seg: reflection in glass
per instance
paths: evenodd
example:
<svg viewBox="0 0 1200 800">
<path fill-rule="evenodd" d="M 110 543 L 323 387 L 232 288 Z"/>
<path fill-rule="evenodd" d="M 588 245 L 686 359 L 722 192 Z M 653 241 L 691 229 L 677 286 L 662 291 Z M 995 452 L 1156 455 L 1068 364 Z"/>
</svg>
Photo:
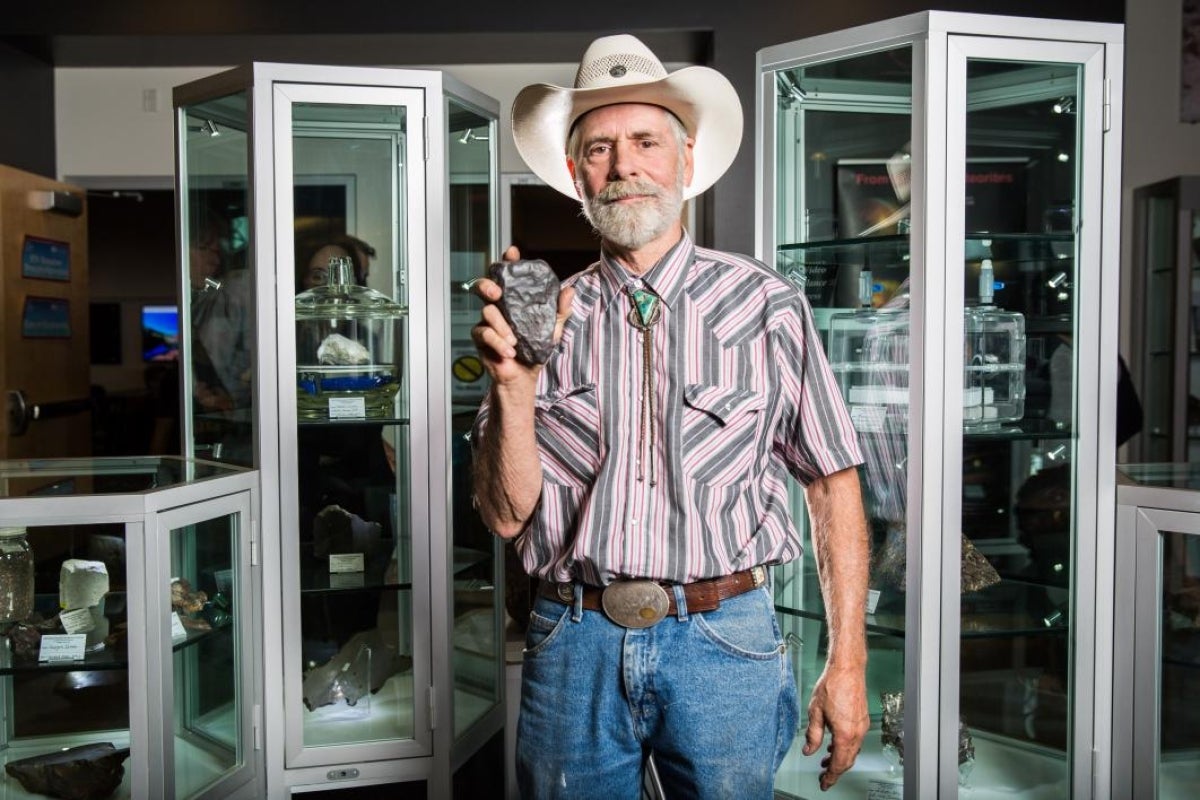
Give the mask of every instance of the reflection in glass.
<svg viewBox="0 0 1200 800">
<path fill-rule="evenodd" d="M 301 716 L 305 746 L 327 746 L 413 737 L 411 520 L 408 486 L 411 473 L 408 422 L 409 394 L 407 316 L 406 178 L 406 109 L 400 106 L 297 103 L 292 106 L 292 137 L 298 415 L 296 477 L 298 506 L 295 539 L 300 591 L 301 707 L 290 712 Z M 353 367 L 331 355 L 351 351 L 357 345 L 366 351 Z M 311 378 L 315 370 L 321 372 L 320 387 Z M 308 344 L 306 337 L 315 331 L 319 338 Z"/>
<path fill-rule="evenodd" d="M 244 92 L 183 108 L 181 217 L 186 244 L 183 255 L 185 321 L 191 326 L 185 384 L 190 390 L 186 403 L 192 415 L 190 451 L 198 457 L 249 466 L 254 460 L 252 428 L 254 293 L 248 218 L 247 98 Z"/>
<path fill-rule="evenodd" d="M 447 150 L 450 196 L 449 216 L 452 313 L 452 420 L 449 443 L 452 461 L 453 599 L 452 665 L 454 680 L 454 720 L 456 737 L 461 735 L 498 703 L 501 672 L 502 643 L 497 636 L 503 599 L 496 590 L 497 544 L 471 505 L 471 449 L 466 438 L 487 383 L 469 334 L 478 314 L 477 301 L 462 290 L 460 284 L 482 273 L 492 256 L 496 189 L 491 184 L 496 132 L 493 121 L 450 99 Z"/>
<path fill-rule="evenodd" d="M 970 742 L 974 770 L 959 770 L 965 786 L 1011 785 L 1015 796 L 1044 796 L 1046 791 L 1069 792 L 1068 751 L 1071 723 L 1071 574 L 1073 543 L 1075 404 L 1073 389 L 1076 286 L 1094 278 L 1077 265 L 1074 218 L 1078 197 L 1078 66 L 967 60 L 965 327 L 962 528 L 963 555 L 960 662 L 960 707 L 963 741 Z"/>
<path fill-rule="evenodd" d="M 1200 706 L 1195 702 L 1200 693 L 1200 536 L 1173 532 L 1162 532 L 1162 553 L 1161 660 L 1159 665 L 1161 694 L 1157 704 L 1161 712 L 1159 732 L 1158 797 L 1164 800 L 1180 800 L 1194 796 L 1200 781 Z"/>
<path fill-rule="evenodd" d="M 868 700 L 873 723 L 857 765 L 833 790 L 834 795 L 864 796 L 871 779 L 897 783 L 903 780 L 903 752 L 898 728 L 903 700 L 905 603 L 904 560 L 909 403 L 909 197 L 912 72 L 912 50 L 908 46 L 829 63 L 776 72 L 777 210 L 776 268 L 804 292 L 867 460 L 860 471 L 875 555 L 870 576 L 874 598 L 868 618 Z M 776 608 L 804 704 L 824 667 L 826 640 L 824 611 L 802 494 L 796 491 L 792 512 L 803 533 L 806 556 L 774 570 Z M 818 759 L 804 759 L 799 743 L 787 756 L 777 778 L 777 790 L 790 796 L 809 796 L 817 784 Z"/>
<path fill-rule="evenodd" d="M 239 735 L 242 699 L 238 690 L 242 655 L 239 645 L 239 599 L 236 595 L 236 564 L 237 518 L 231 515 L 171 530 L 171 598 L 174 679 L 174 753 L 176 798 L 193 797 L 244 763 L 243 744 Z"/>
</svg>

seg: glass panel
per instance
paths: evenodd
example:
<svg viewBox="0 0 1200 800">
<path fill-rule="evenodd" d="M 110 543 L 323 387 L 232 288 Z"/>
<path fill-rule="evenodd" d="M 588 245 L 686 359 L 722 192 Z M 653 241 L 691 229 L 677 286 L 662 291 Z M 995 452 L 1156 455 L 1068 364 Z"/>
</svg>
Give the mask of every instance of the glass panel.
<svg viewBox="0 0 1200 800">
<path fill-rule="evenodd" d="M 1144 361 L 1145 377 L 1142 384 L 1144 417 L 1143 454 L 1147 461 L 1164 462 L 1173 460 L 1173 422 L 1175 387 L 1174 333 L 1175 329 L 1175 251 L 1176 203 L 1173 197 L 1147 197 L 1144 209 L 1145 262 L 1147 295 L 1145 299 Z"/>
<path fill-rule="evenodd" d="M 239 691 L 242 654 L 239 647 L 240 611 L 236 590 L 238 567 L 235 557 L 237 551 L 238 519 L 234 514 L 171 530 L 170 535 L 171 591 L 174 691 L 174 763 L 175 797 L 193 797 L 244 763 L 244 745 L 240 729 L 243 699 Z"/>
<path fill-rule="evenodd" d="M 902 782 L 901 708 L 904 684 L 905 544 L 909 347 L 908 277 L 909 197 L 912 73 L 912 49 L 907 46 L 830 63 L 797 68 L 776 73 L 777 269 L 802 288 L 811 305 L 827 353 L 862 443 L 866 462 L 861 472 L 875 556 L 871 572 L 872 603 L 868 620 L 868 697 L 873 725 L 854 770 L 844 775 L 829 793 L 831 797 L 865 797 L 873 781 Z M 827 642 L 824 612 L 802 494 L 797 488 L 792 511 L 803 533 L 806 556 L 775 571 L 776 604 L 781 627 L 788 641 L 803 704 L 823 669 Z M 812 796 L 818 786 L 819 758 L 802 758 L 799 736 L 778 774 L 776 790 L 783 796 Z"/>
<path fill-rule="evenodd" d="M 252 250 L 249 243 L 248 108 L 246 93 L 242 92 L 181 109 L 183 127 L 181 221 L 184 228 L 183 273 L 187 290 L 184 295 L 184 324 L 190 325 L 185 380 L 191 412 L 188 447 L 199 457 L 250 466 L 254 464 L 252 401 L 254 366 L 254 292 Z M 179 334 L 168 314 L 160 332 L 145 331 L 146 336 L 162 336 L 168 343 Z"/>
<path fill-rule="evenodd" d="M 289 711 L 301 715 L 306 747 L 413 737 L 412 638 L 412 554 L 409 495 L 410 463 L 407 309 L 406 176 L 406 109 L 396 105 L 293 104 L 294 226 L 295 235 L 297 450 L 299 599 L 303 706 Z"/>
<path fill-rule="evenodd" d="M 470 337 L 470 328 L 478 317 L 478 300 L 460 290 L 461 283 L 481 273 L 492 254 L 496 187 L 491 185 L 496 129 L 492 121 L 451 100 L 448 104 L 449 217 L 452 314 L 452 414 L 451 437 L 452 476 L 454 624 L 452 656 L 455 736 L 460 735 L 498 703 L 502 648 L 499 632 L 501 598 L 496 590 L 497 543 L 472 507 L 471 451 L 467 437 L 487 380 Z"/>
<path fill-rule="evenodd" d="M 1173 532 L 1162 532 L 1162 584 L 1161 647 L 1159 757 L 1157 767 L 1159 799 L 1174 800 L 1193 797 L 1200 782 L 1200 706 L 1194 701 L 1200 691 L 1200 536 Z"/>
<path fill-rule="evenodd" d="M 61 749 L 87 746 L 125 750 L 118 758 L 126 770 L 112 797 L 131 798 L 128 751 L 131 746 L 129 727 L 125 530 L 123 524 L 92 524 L 0 529 L 0 621 L 6 630 L 5 646 L 0 648 L 0 701 L 6 709 L 7 724 L 0 731 L 0 761 L 11 770 L 15 761 L 40 756 L 55 756 Z M 84 637 L 82 659 L 56 662 L 39 661 L 43 634 L 66 634 L 65 624 Z M 17 776 L 9 773 L 3 782 L 5 798 L 35 798 L 43 795 L 24 792 Z"/>
<path fill-rule="evenodd" d="M 1200 408 L 1196 408 L 1197 400 L 1200 400 L 1200 211 L 1194 210 L 1184 216 L 1187 233 L 1184 246 L 1189 249 L 1183 255 L 1189 265 L 1190 305 L 1187 323 L 1188 373 L 1187 447 L 1185 454 L 1187 462 L 1200 461 Z"/>
<path fill-rule="evenodd" d="M 153 491 L 240 472 L 239 468 L 215 463 L 199 462 L 172 457 L 140 457 L 127 457 L 62 459 L 41 459 L 34 461 L 0 461 L 0 497 L 30 497 L 34 496 L 133 493 Z"/>
<path fill-rule="evenodd" d="M 1066 795 L 1069 783 L 1072 635 L 1071 582 L 1074 535 L 1076 400 L 1074 392 L 1077 285 L 1097 277 L 1078 265 L 1075 233 L 1078 210 L 1081 67 L 1074 65 L 967 60 L 965 299 L 963 381 L 964 403 L 962 510 L 959 774 L 964 787 L 1004 786 L 1012 796 Z"/>
</svg>

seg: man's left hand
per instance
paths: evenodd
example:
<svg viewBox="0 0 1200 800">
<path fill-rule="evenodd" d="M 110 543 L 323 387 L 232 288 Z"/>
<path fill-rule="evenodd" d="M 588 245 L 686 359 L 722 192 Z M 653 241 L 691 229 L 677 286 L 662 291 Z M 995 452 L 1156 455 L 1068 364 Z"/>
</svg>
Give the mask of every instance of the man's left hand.
<svg viewBox="0 0 1200 800">
<path fill-rule="evenodd" d="M 828 753 L 821 761 L 820 788 L 824 791 L 832 787 L 841 775 L 853 766 L 870 723 L 866 697 L 865 668 L 828 665 L 814 687 L 808 710 L 809 720 L 805 736 L 804 755 L 809 756 L 817 752 L 824 738 L 825 729 L 829 730 L 831 737 Z"/>
</svg>

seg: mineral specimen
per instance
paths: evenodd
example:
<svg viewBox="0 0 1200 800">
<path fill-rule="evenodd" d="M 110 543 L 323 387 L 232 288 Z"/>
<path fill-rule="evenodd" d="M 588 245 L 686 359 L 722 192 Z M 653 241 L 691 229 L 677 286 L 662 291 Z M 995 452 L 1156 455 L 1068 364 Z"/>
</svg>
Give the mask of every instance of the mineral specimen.
<svg viewBox="0 0 1200 800">
<path fill-rule="evenodd" d="M 500 285 L 503 295 L 498 304 L 504 317 L 511 327 L 517 340 L 516 349 L 518 359 L 527 364 L 545 364 L 555 348 L 553 337 L 557 313 L 557 305 L 560 286 L 557 277 L 547 263 L 541 260 L 520 260 L 512 262 L 500 262 L 490 265 L 488 277 Z"/>
<path fill-rule="evenodd" d="M 18 780 L 27 791 L 67 800 L 98 800 L 109 797 L 120 785 L 124 772 L 123 763 L 130 753 L 129 748 L 116 749 L 112 743 L 104 742 L 80 746 L 12 761 L 5 765 L 6 772 Z"/>
<path fill-rule="evenodd" d="M 60 569 L 60 607 L 64 609 L 77 609 L 95 607 L 109 590 L 109 576 L 104 562 L 78 559 L 69 559 L 64 561 Z"/>
<path fill-rule="evenodd" d="M 181 578 L 173 578 L 171 584 L 171 608 L 183 614 L 193 614 L 202 610 L 207 602 L 207 594 L 203 591 L 193 590 L 188 580 Z"/>
<path fill-rule="evenodd" d="M 317 354 L 319 363 L 323 365 L 360 365 L 369 364 L 371 360 L 370 352 L 361 344 L 340 334 L 334 333 L 325 338 L 318 347 Z"/>
<path fill-rule="evenodd" d="M 385 642 L 377 628 L 353 635 L 336 655 L 325 664 L 308 671 L 303 678 L 303 703 L 310 710 L 342 701 L 353 707 L 365 694 L 377 692 L 392 674 L 411 668 L 412 662 L 410 657 L 398 654 L 395 647 Z"/>
<path fill-rule="evenodd" d="M 327 558 L 330 554 L 371 553 L 381 538 L 381 525 L 376 522 L 368 522 L 337 505 L 330 505 L 321 510 L 313 520 L 313 551 L 316 558 Z"/>
</svg>

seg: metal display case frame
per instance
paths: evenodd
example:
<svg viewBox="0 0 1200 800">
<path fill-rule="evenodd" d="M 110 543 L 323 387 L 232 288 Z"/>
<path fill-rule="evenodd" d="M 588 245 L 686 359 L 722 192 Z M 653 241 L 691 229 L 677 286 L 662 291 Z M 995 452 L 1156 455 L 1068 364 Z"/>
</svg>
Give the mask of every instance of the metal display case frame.
<svg viewBox="0 0 1200 800">
<path fill-rule="evenodd" d="M 903 658 L 903 793 L 906 798 L 959 797 L 960 661 L 964 640 L 960 532 L 964 531 L 964 308 L 974 290 L 963 269 L 942 269 L 938 265 L 978 262 L 977 250 L 991 245 L 991 235 L 971 230 L 965 221 L 968 113 L 1003 107 L 1014 102 L 1049 103 L 1070 92 L 1076 121 L 1075 202 L 1066 232 L 1042 238 L 1068 240 L 1081 275 L 1071 296 L 1074 329 L 1073 430 L 1064 436 L 1073 450 L 1074 477 L 1070 485 L 1074 531 L 1070 571 L 1071 683 L 1068 748 L 1059 789 L 1077 798 L 1109 797 L 1110 773 L 1112 646 L 1113 512 L 1116 492 L 1111 473 L 1117 366 L 1118 261 L 1123 35 L 1121 25 L 930 11 L 774 46 L 759 51 L 756 114 L 756 256 L 787 274 L 782 255 L 824 244 L 843 253 L 861 244 L 818 230 L 805 194 L 809 171 L 832 169 L 832 155 L 807 148 L 803 122 L 788 122 L 780 107 L 893 115 L 889 123 L 909 137 L 902 159 L 911 165 L 908 221 L 877 241 L 905 250 L 911 330 L 903 428 L 907 437 L 904 542 L 906 598 L 893 626 L 875 625 L 876 635 L 892 635 Z M 862 65 L 888 52 L 907 73 L 888 88 L 839 64 L 857 58 Z M 1021 61 L 1044 72 L 1020 74 L 1022 85 L 1005 85 L 1005 69 L 1023 69 Z M 989 796 L 988 779 L 977 771 L 965 796 Z M 1067 92 L 1061 88 L 1054 64 L 1075 68 Z M 823 143 L 853 149 L 852 133 L 841 139 L 827 135 Z M 807 85 L 781 80 L 789 70 L 808 79 Z M 1016 484 L 1017 468 L 993 482 Z M 860 123 L 853 132 L 869 138 L 871 126 Z M 878 165 L 902 153 L 877 152 Z M 780 605 L 781 622 L 798 610 Z M 880 737 L 878 713 L 868 737 Z M 824 645 L 804 637 L 801 650 Z M 816 675 L 797 675 L 804 688 Z M 862 756 L 856 770 L 873 769 Z M 970 75 L 968 64 L 985 65 Z M 790 574 L 777 571 L 777 585 Z"/>
<path fill-rule="evenodd" d="M 175 89 L 178 198 L 187 196 L 185 157 L 189 133 L 187 111 L 203 104 L 211 111 L 225 96 L 245 98 L 245 119 L 235 121 L 246 138 L 247 251 L 254 283 L 253 402 L 239 413 L 262 477 L 261 553 L 264 619 L 278 621 L 262 628 L 267 797 L 278 798 L 297 792 L 389 784 L 425 784 L 425 797 L 449 797 L 458 771 L 503 729 L 503 576 L 500 542 L 487 536 L 488 576 L 472 581 L 468 590 L 491 594 L 477 621 L 486 652 L 456 655 L 456 604 L 462 595 L 463 548 L 455 546 L 465 492 L 452 478 L 460 444 L 454 416 L 472 413 L 479 396 L 459 400 L 451 383 L 452 363 L 462 353 L 467 295 L 455 273 L 467 268 L 477 275 L 498 251 L 498 103 L 441 71 L 255 63 Z M 292 267 L 295 255 L 293 193 L 296 182 L 293 148 L 301 133 L 296 116 L 301 108 L 328 108 L 329 137 L 340 136 L 337 109 L 400 108 L 404 127 L 391 154 L 392 212 L 376 269 L 383 271 L 385 292 L 407 307 L 401 398 L 390 427 L 397 428 L 394 526 L 411 538 L 411 549 L 399 559 L 412 576 L 401 590 L 399 618 L 411 620 L 411 683 L 411 734 L 314 743 L 302 699 L 302 627 L 298 505 L 303 499 L 295 473 L 304 427 L 315 424 L 298 418 L 296 399 L 296 321 Z M 470 253 L 452 253 L 455 184 L 475 182 L 475 211 L 486 220 L 486 242 L 475 240 Z M 473 177 L 455 174 L 451 147 L 491 142 Z M 464 711 L 455 687 L 462 671 L 471 671 L 486 688 L 482 706 Z M 188 211 L 180 209 L 181 242 L 187 242 Z M 193 426 L 184 435 L 188 448 L 201 447 Z M 474 127 L 456 128 L 456 115 L 477 121 Z M 184 417 L 193 424 L 197 411 L 189 405 Z M 190 291 L 185 267 L 182 290 Z"/>
<path fill-rule="evenodd" d="M 5 525 L 22 527 L 116 525 L 123 526 L 125 555 L 128 688 L 130 757 L 125 765 L 129 796 L 137 800 L 168 798 L 247 798 L 261 796 L 263 773 L 257 700 L 259 691 L 257 575 L 250 558 L 259 473 L 227 465 L 167 457 L 109 457 L 0 462 L 0 507 Z M 172 554 L 171 533 L 224 517 L 231 519 L 230 590 L 236 602 L 232 642 L 236 657 L 234 717 L 227 721 L 226 736 L 232 731 L 232 765 L 222 774 L 203 776 L 199 787 L 176 750 L 190 746 L 183 740 L 205 738 L 202 732 L 192 730 L 195 682 L 200 678 L 193 663 L 180 668 L 172 656 L 193 649 L 202 636 L 173 637 L 171 585 L 190 553 Z M 37 738 L 38 750 L 82 744 L 69 730 L 62 735 Z M 0 679 L 4 708 L 12 712 L 11 677 Z M 12 744 L 12 714 L 6 712 L 5 748 Z M 23 796 L 13 777 L 6 796 Z M 90 732 L 84 739 L 104 738 L 118 732 Z M 65 665 L 44 665 L 39 668 L 61 672 Z M 117 484 L 115 488 L 98 488 L 105 481 Z M 87 661 L 75 668 L 85 676 Z"/>
</svg>

